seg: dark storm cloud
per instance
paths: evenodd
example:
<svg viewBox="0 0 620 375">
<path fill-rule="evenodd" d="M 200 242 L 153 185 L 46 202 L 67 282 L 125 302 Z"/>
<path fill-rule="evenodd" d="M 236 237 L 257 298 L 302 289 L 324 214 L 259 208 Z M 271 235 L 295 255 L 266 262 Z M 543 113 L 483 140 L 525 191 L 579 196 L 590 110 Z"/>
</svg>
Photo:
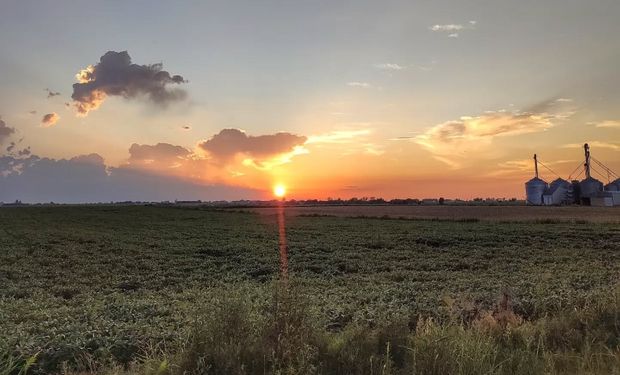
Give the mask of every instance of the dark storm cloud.
<svg viewBox="0 0 620 375">
<path fill-rule="evenodd" d="M 282 132 L 270 135 L 253 136 L 249 136 L 243 131 L 236 129 L 224 129 L 209 139 L 199 144 L 199 147 L 208 152 L 213 159 L 219 162 L 226 162 L 231 160 L 238 154 L 244 154 L 253 158 L 267 158 L 275 156 L 279 154 L 290 152 L 297 146 L 301 146 L 307 141 L 307 137 L 295 135 L 290 133 Z"/>
<path fill-rule="evenodd" d="M 186 82 L 181 75 L 172 75 L 166 71 L 162 70 L 163 67 L 161 63 L 146 65 L 133 64 L 127 51 L 118 52 L 109 51 L 100 58 L 100 62 L 81 71 L 77 76 L 79 82 L 73 85 L 72 99 L 79 114 L 85 115 L 90 111 L 98 108 L 107 96 L 119 96 L 130 99 L 140 96 L 145 96 L 154 103 L 161 105 L 165 105 L 169 103 L 186 97 L 186 91 L 179 89 L 172 89 L 167 86 L 174 84 L 180 84 Z"/>
<path fill-rule="evenodd" d="M 0 144 L 4 142 L 7 139 L 14 133 L 15 133 L 15 129 L 11 127 L 9 127 L 1 118 L 0 120 Z"/>
</svg>

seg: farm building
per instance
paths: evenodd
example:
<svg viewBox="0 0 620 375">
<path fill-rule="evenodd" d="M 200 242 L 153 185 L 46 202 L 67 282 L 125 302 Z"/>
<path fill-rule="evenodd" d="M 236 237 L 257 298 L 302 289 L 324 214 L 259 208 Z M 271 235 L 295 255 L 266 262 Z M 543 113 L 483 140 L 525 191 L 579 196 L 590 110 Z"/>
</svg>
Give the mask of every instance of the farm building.
<svg viewBox="0 0 620 375">
<path fill-rule="evenodd" d="M 582 172 L 578 175 L 585 174 L 585 178 L 581 181 L 575 180 L 569 183 L 570 177 L 566 180 L 559 177 L 549 184 L 539 177 L 538 163 L 546 167 L 549 171 L 554 172 L 539 161 L 537 155 L 534 155 L 535 177 L 525 183 L 526 197 L 526 203 L 529 205 L 560 205 L 577 203 L 578 204 L 597 206 L 620 206 L 620 179 L 616 173 L 597 160 L 591 157 L 589 145 L 584 143 L 585 159 Z M 592 165 L 592 160 L 609 175 L 607 176 L 613 176 L 617 179 L 605 185 L 591 175 Z"/>
</svg>

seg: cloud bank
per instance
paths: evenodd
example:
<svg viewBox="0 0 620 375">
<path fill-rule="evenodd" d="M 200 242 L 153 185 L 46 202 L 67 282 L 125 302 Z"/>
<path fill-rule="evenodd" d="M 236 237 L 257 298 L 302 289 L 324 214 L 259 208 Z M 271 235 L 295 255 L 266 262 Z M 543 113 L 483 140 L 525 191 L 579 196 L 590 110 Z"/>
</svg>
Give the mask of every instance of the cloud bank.
<svg viewBox="0 0 620 375">
<path fill-rule="evenodd" d="M 79 82 L 73 85 L 72 97 L 74 106 L 78 114 L 85 116 L 91 111 L 97 109 L 105 100 L 107 96 L 119 96 L 127 99 L 131 99 L 142 96 L 159 105 L 166 105 L 171 102 L 186 98 L 185 90 L 171 88 L 168 86 L 186 82 L 181 75 L 172 75 L 168 72 L 164 71 L 161 63 L 146 65 L 133 64 L 127 51 L 118 52 L 109 51 L 100 58 L 100 62 L 79 72 L 76 76 Z"/>
<path fill-rule="evenodd" d="M 32 156 L 21 158 L 10 156 L 0 156 L 0 202 L 11 202 L 18 200 L 31 203 L 44 202 L 71 203 L 125 201 L 201 200 L 218 200 L 257 199 L 261 197 L 261 191 L 215 183 L 202 183 L 179 178 L 175 176 L 157 174 L 147 170 L 127 167 L 111 167 L 106 165 L 103 158 L 97 154 L 90 154 L 67 159 L 54 159 Z"/>
</svg>

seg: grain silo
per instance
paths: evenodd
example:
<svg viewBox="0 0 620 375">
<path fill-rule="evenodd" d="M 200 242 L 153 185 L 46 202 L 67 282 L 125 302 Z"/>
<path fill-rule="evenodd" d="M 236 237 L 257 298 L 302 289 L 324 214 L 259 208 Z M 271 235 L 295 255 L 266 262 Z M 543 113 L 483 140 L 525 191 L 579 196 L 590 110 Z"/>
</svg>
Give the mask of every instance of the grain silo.
<svg viewBox="0 0 620 375">
<path fill-rule="evenodd" d="M 544 191 L 543 196 L 543 203 L 546 205 L 557 205 L 571 203 L 572 190 L 572 186 L 570 182 L 561 178 L 558 178 L 549 184 L 549 188 Z"/>
<path fill-rule="evenodd" d="M 548 188 L 548 184 L 543 180 L 538 177 L 538 163 L 537 156 L 535 153 L 534 157 L 535 173 L 535 177 L 525 183 L 526 197 L 526 203 L 529 205 L 543 205 L 543 195 Z"/>
<path fill-rule="evenodd" d="M 579 186 L 581 202 L 584 204 L 590 204 L 590 198 L 594 197 L 601 191 L 603 191 L 603 183 L 596 179 L 591 176 L 590 167 L 590 156 L 589 145 L 584 143 L 585 159 L 585 165 L 584 163 L 586 178 L 580 182 Z"/>
<path fill-rule="evenodd" d="M 620 178 L 619 178 L 615 180 L 606 185 L 605 188 L 606 191 L 620 191 Z"/>
</svg>

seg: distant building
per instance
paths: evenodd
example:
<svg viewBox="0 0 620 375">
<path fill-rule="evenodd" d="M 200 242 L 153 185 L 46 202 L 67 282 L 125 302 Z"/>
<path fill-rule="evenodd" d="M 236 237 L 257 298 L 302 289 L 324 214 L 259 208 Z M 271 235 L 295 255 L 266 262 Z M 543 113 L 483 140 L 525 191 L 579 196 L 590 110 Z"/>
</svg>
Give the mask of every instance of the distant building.
<svg viewBox="0 0 620 375">
<path fill-rule="evenodd" d="M 585 160 L 583 174 L 585 171 L 585 178 L 581 181 L 573 181 L 572 183 L 559 177 L 550 184 L 539 178 L 538 167 L 539 162 L 536 154 L 534 155 L 535 177 L 525 183 L 526 197 L 526 203 L 529 205 L 561 205 L 577 203 L 582 205 L 603 206 L 616 206 L 620 205 L 620 177 L 604 186 L 602 182 L 591 176 L 591 157 L 588 143 L 584 144 Z M 619 176 L 594 158 L 594 161 L 610 175 L 617 177 Z"/>
</svg>

